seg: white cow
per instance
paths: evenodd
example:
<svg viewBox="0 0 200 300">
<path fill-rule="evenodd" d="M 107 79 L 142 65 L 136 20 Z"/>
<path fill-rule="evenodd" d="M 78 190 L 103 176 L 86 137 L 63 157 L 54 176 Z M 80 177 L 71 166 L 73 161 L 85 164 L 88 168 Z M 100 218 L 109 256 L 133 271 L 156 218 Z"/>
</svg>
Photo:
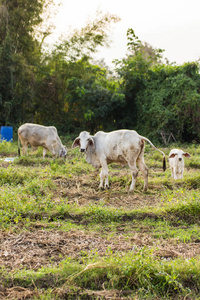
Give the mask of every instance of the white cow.
<svg viewBox="0 0 200 300">
<path fill-rule="evenodd" d="M 79 146 L 81 152 L 86 152 L 86 161 L 91 164 L 95 167 L 98 168 L 102 167 L 100 175 L 100 183 L 99 187 L 102 188 L 104 180 L 105 178 L 105 188 L 109 186 L 108 179 L 108 164 L 114 162 L 128 163 L 132 174 L 132 182 L 130 187 L 130 191 L 134 189 L 138 173 L 138 168 L 137 170 L 136 163 L 137 163 L 144 177 L 144 191 L 146 191 L 148 187 L 148 169 L 144 162 L 144 158 L 145 140 L 154 148 L 163 154 L 163 168 L 165 171 L 165 154 L 154 146 L 151 141 L 144 137 L 139 135 L 136 131 L 132 130 L 119 130 L 106 133 L 102 131 L 97 132 L 93 137 L 88 132 L 84 131 L 79 134 L 79 136 L 74 141 L 72 146 L 73 148 Z"/>
<path fill-rule="evenodd" d="M 184 166 L 184 156 L 186 157 L 190 157 L 192 156 L 188 153 L 178 149 L 172 149 L 169 154 L 169 163 L 171 171 L 171 175 L 175 180 L 177 179 L 181 179 L 183 178 Z"/>
<path fill-rule="evenodd" d="M 36 124 L 29 123 L 25 123 L 18 128 L 18 152 L 20 157 L 20 142 L 21 140 L 22 147 L 22 151 L 24 155 L 27 154 L 28 145 L 29 145 L 35 149 L 39 146 L 43 146 L 43 158 L 45 158 L 45 156 L 48 149 L 53 155 L 53 156 L 60 157 L 66 157 L 67 152 L 67 148 L 63 145 L 58 135 L 57 130 L 54 126 L 48 126 L 48 127 Z"/>
</svg>

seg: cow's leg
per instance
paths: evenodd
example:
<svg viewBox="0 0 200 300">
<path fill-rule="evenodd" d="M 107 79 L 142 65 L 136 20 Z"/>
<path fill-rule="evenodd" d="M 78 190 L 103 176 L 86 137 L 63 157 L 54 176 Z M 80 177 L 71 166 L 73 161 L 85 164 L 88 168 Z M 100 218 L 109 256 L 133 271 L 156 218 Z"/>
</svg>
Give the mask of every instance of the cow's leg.
<svg viewBox="0 0 200 300">
<path fill-rule="evenodd" d="M 178 173 L 177 175 L 177 179 L 182 179 L 183 177 L 182 171 L 181 173 Z"/>
<path fill-rule="evenodd" d="M 171 176 L 173 179 L 174 175 L 174 170 L 172 166 L 171 168 Z"/>
<path fill-rule="evenodd" d="M 37 147 L 32 146 L 32 150 L 35 151 L 39 148 Z"/>
<path fill-rule="evenodd" d="M 50 151 L 54 158 L 55 160 L 56 156 L 57 153 L 56 152 L 55 142 L 50 143 L 52 144 L 46 143 L 47 150 L 48 149 Z"/>
<path fill-rule="evenodd" d="M 130 191 L 134 190 L 136 182 L 136 181 L 138 174 L 138 170 L 136 166 L 136 161 L 134 161 L 127 164 L 129 165 L 131 172 L 132 176 L 132 180 L 130 188 Z"/>
<path fill-rule="evenodd" d="M 174 180 L 177 180 L 178 179 L 177 176 L 176 168 L 174 168 Z"/>
<path fill-rule="evenodd" d="M 108 176 L 108 167 L 106 161 L 102 161 L 104 162 L 101 162 L 102 170 L 101 168 L 100 177 L 100 183 L 99 188 L 103 188 L 103 183 L 105 178 L 105 188 L 109 187 Z"/>
<path fill-rule="evenodd" d="M 47 149 L 45 148 L 43 148 L 43 158 L 44 160 L 47 152 Z"/>
<path fill-rule="evenodd" d="M 22 144 L 22 153 L 23 155 L 27 155 L 28 145 L 26 142 Z"/>
<path fill-rule="evenodd" d="M 182 165 L 181 169 L 180 178 L 181 179 L 183 179 L 184 166 Z"/>
<path fill-rule="evenodd" d="M 144 160 L 144 158 L 140 156 L 137 161 L 137 163 L 141 172 L 142 172 L 144 179 L 144 186 L 143 190 L 146 191 L 148 188 L 148 168 L 145 163 Z"/>
</svg>

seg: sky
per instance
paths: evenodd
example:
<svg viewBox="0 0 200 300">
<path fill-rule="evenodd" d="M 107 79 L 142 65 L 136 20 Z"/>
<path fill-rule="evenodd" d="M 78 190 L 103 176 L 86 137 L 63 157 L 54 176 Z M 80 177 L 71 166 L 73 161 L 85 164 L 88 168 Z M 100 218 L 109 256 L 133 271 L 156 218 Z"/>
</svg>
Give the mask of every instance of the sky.
<svg viewBox="0 0 200 300">
<path fill-rule="evenodd" d="M 62 35 L 67 37 L 70 31 L 76 28 L 81 28 L 85 26 L 88 20 L 95 20 L 97 10 L 107 13 L 114 14 L 122 19 L 116 24 L 111 23 L 111 30 L 109 35 L 110 41 L 110 48 L 100 48 L 99 54 L 95 56 L 97 60 L 103 58 L 110 67 L 114 59 L 121 59 L 125 57 L 127 52 L 127 39 L 126 35 L 128 28 L 132 28 L 141 41 L 146 42 L 154 48 L 160 48 L 165 50 L 164 55 L 171 63 L 182 64 L 185 62 L 197 61 L 200 57 L 200 0 L 69 0 L 62 0 L 62 4 L 53 20 L 55 27 L 53 34 L 46 41 L 52 45 Z M 55 4 L 61 0 L 54 0 Z"/>
</svg>

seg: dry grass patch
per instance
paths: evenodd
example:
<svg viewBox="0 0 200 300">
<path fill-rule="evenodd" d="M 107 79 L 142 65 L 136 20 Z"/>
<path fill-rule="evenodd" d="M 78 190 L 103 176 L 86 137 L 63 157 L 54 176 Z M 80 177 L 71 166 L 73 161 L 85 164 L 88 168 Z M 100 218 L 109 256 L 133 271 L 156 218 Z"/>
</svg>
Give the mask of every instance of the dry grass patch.
<svg viewBox="0 0 200 300">
<path fill-rule="evenodd" d="M 56 230 L 46 230 L 36 229 L 31 232 L 23 232 L 19 234 L 11 232 L 1 231 L 0 234 L 0 242 L 1 246 L 0 253 L 0 265 L 10 270 L 22 269 L 37 270 L 43 267 L 54 266 L 58 266 L 61 261 L 67 257 L 70 257 L 77 260 L 81 263 L 84 256 L 91 256 L 98 254 L 99 257 L 109 255 L 116 252 L 124 254 L 129 251 L 137 252 L 140 249 L 144 247 L 148 247 L 153 249 L 155 256 L 162 258 L 169 258 L 173 259 L 178 257 L 191 258 L 200 255 L 199 241 L 190 243 L 181 243 L 174 239 L 162 240 L 158 240 L 151 237 L 151 235 L 144 233 L 137 233 L 133 230 L 131 236 L 127 237 L 123 232 L 123 228 L 119 226 L 116 230 L 112 237 L 104 238 L 102 237 L 96 232 L 85 233 L 84 231 L 76 230 L 71 230 L 67 232 Z"/>
</svg>

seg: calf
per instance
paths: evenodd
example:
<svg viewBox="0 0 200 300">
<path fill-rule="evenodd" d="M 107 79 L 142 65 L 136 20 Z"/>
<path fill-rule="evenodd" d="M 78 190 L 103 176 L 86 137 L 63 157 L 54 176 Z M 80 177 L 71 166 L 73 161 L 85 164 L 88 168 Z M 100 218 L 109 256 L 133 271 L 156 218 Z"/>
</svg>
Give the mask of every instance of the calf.
<svg viewBox="0 0 200 300">
<path fill-rule="evenodd" d="M 189 153 L 183 151 L 178 149 L 172 149 L 169 154 L 169 162 L 171 171 L 171 175 L 175 180 L 184 178 L 183 177 L 184 167 L 184 156 L 187 157 L 191 157 Z"/>
<path fill-rule="evenodd" d="M 118 130 L 107 133 L 102 131 L 97 132 L 93 137 L 88 132 L 84 131 L 79 134 L 79 136 L 74 141 L 72 146 L 73 148 L 79 146 L 81 152 L 86 152 L 86 161 L 91 164 L 95 167 L 98 168 L 102 167 L 100 175 L 100 183 L 99 187 L 102 188 L 104 180 L 105 178 L 105 187 L 109 187 L 108 178 L 108 164 L 114 162 L 128 163 L 132 174 L 132 182 L 130 187 L 130 191 L 134 189 L 138 173 L 138 170 L 136 166 L 136 162 L 144 177 L 144 191 L 146 191 L 148 187 L 148 169 L 144 162 L 144 158 L 145 140 L 155 149 L 162 153 L 163 157 L 163 168 L 165 171 L 165 154 L 154 146 L 151 141 L 144 137 L 139 135 L 136 131 L 132 130 Z"/>
<path fill-rule="evenodd" d="M 20 157 L 20 142 L 21 140 L 23 154 L 27 154 L 28 145 L 29 145 L 35 149 L 39 146 L 43 146 L 43 158 L 45 158 L 45 156 L 48 149 L 53 155 L 53 156 L 60 157 L 66 157 L 67 152 L 67 148 L 63 145 L 58 135 L 57 130 L 54 126 L 48 126 L 48 127 L 36 124 L 28 123 L 21 125 L 18 129 L 18 152 Z"/>
</svg>

